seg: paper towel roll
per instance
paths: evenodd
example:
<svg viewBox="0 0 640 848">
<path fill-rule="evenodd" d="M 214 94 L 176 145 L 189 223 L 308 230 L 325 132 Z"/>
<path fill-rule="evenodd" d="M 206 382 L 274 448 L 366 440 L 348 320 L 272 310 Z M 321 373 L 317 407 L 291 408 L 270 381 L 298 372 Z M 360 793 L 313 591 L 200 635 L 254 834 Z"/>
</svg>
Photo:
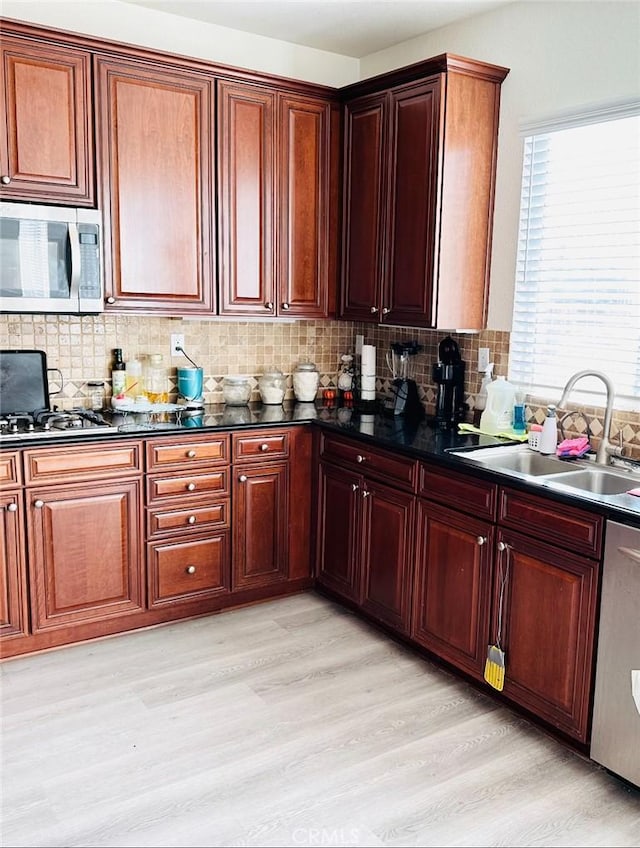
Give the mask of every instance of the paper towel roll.
<svg viewBox="0 0 640 848">
<path fill-rule="evenodd" d="M 375 400 L 375 375 L 367 375 L 363 374 L 361 378 L 361 398 L 364 400 Z"/>
<path fill-rule="evenodd" d="M 362 345 L 361 362 L 361 372 L 362 376 L 373 376 L 375 379 L 376 355 L 376 348 L 372 345 Z"/>
</svg>

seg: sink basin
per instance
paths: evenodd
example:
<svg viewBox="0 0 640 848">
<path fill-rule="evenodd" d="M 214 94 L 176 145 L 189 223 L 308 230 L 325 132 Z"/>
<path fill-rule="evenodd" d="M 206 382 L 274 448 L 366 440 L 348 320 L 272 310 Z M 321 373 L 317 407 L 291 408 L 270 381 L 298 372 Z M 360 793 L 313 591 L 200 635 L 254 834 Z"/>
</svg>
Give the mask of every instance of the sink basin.
<svg viewBox="0 0 640 848">
<path fill-rule="evenodd" d="M 637 476 L 625 472 L 618 474 L 600 468 L 590 468 L 570 472 L 555 478 L 551 483 L 556 483 L 578 489 L 587 492 L 604 495 L 620 494 L 637 487 L 640 483 Z"/>
<path fill-rule="evenodd" d="M 532 476 L 538 476 L 565 473 L 569 470 L 567 461 L 550 456 L 540 454 L 522 445 L 489 448 L 482 448 L 466 451 L 451 451 L 456 455 L 481 464 L 486 467 L 501 471 L 509 471 Z"/>
</svg>

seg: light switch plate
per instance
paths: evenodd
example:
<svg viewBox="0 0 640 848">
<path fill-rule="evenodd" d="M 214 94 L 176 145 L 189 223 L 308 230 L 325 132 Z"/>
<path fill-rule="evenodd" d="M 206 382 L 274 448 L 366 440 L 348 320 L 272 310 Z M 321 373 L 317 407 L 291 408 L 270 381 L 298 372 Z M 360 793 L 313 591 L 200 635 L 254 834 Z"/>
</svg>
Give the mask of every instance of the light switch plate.
<svg viewBox="0 0 640 848">
<path fill-rule="evenodd" d="M 478 350 L 478 372 L 485 372 L 488 367 L 490 360 L 490 349 L 487 347 L 480 347 Z"/>
</svg>

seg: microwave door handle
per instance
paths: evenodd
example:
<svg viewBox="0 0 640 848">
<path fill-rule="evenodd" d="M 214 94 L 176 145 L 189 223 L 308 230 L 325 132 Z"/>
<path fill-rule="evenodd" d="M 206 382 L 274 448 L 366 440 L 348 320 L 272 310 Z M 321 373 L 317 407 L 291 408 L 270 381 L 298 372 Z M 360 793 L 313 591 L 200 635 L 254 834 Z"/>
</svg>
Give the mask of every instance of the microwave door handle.
<svg viewBox="0 0 640 848">
<path fill-rule="evenodd" d="M 79 306 L 80 298 L 81 259 L 79 236 L 78 228 L 76 222 L 70 222 L 68 228 L 71 256 L 70 296 L 70 300 Z"/>
</svg>

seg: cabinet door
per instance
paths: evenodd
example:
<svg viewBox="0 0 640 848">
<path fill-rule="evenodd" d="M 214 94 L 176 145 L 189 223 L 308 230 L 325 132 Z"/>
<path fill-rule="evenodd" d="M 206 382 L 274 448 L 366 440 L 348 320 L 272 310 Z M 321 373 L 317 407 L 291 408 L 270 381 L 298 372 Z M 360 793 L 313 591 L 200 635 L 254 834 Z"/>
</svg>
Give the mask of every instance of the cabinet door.
<svg viewBox="0 0 640 848">
<path fill-rule="evenodd" d="M 29 550 L 31 558 L 31 606 L 34 633 L 71 625 L 99 621 L 140 611 L 144 606 L 143 560 L 141 526 L 141 483 L 137 480 L 120 482 L 102 482 L 89 493 L 86 485 L 28 489 L 27 525 Z"/>
<path fill-rule="evenodd" d="M 22 507 L 22 496 L 20 492 L 1 492 L 0 498 L 0 638 L 15 636 L 26 635 L 28 631 L 28 619 L 26 573 L 24 545 L 24 515 Z"/>
<path fill-rule="evenodd" d="M 451 664 L 482 680 L 488 642 L 493 542 L 493 527 L 487 522 L 420 500 L 418 504 L 417 559 L 413 608 L 412 638 Z"/>
<path fill-rule="evenodd" d="M 250 85 L 218 83 L 218 130 L 219 208 L 218 212 L 220 314 L 275 316 L 275 254 L 274 250 L 275 154 L 275 93 Z"/>
<path fill-rule="evenodd" d="M 515 533 L 499 532 L 494 589 L 491 641 L 495 641 L 500 624 L 500 598 L 502 586 L 502 645 L 505 652 L 505 695 L 579 741 L 586 742 L 592 677 L 592 664 L 599 563 Z"/>
<path fill-rule="evenodd" d="M 234 477 L 232 493 L 233 523 L 233 566 L 232 589 L 237 590 L 264 586 L 288 579 L 288 467 L 286 463 L 271 463 L 267 466 L 249 467 L 234 467 Z"/>
<path fill-rule="evenodd" d="M 362 587 L 362 609 L 398 630 L 408 634 L 410 627 L 412 578 L 414 562 L 413 539 L 413 520 L 415 499 L 412 495 L 366 480 L 360 492 L 363 514 Z"/>
<path fill-rule="evenodd" d="M 386 138 L 385 120 L 388 96 L 385 92 L 355 100 L 345 106 L 345 136 L 343 206 L 343 260 L 340 317 L 349 320 L 378 322 L 380 315 L 380 298 L 383 268 L 383 209 L 386 202 L 385 187 L 386 170 L 385 166 Z"/>
<path fill-rule="evenodd" d="M 362 478 L 321 462 L 319 472 L 318 517 L 318 542 L 316 576 L 319 582 L 343 597 L 359 603 L 361 594 L 361 573 L 360 510 Z"/>
<path fill-rule="evenodd" d="M 328 316 L 331 227 L 335 216 L 331 214 L 331 104 L 326 101 L 300 96 L 296 97 L 280 94 L 278 99 L 279 161 L 278 194 L 279 219 L 278 224 L 278 291 L 277 312 L 282 315 L 323 318 Z"/>
<path fill-rule="evenodd" d="M 133 310 L 169 314 L 212 312 L 215 307 L 214 297 L 211 219 L 211 105 L 213 97 L 213 79 L 145 65 L 97 60 L 99 124 L 97 133 L 102 170 L 107 302 L 119 310 Z"/>
<path fill-rule="evenodd" d="M 431 80 L 393 90 L 390 96 L 389 119 L 389 178 L 381 320 L 391 324 L 433 326 L 434 275 L 434 259 L 437 236 L 437 187 L 440 127 L 440 107 L 441 89 L 440 76 Z"/>
<path fill-rule="evenodd" d="M 1 87 L 3 126 L 0 141 L 0 198 L 90 206 L 94 203 L 94 181 L 90 59 L 89 53 L 71 49 L 63 49 L 3 36 L 1 48 Z"/>
</svg>

